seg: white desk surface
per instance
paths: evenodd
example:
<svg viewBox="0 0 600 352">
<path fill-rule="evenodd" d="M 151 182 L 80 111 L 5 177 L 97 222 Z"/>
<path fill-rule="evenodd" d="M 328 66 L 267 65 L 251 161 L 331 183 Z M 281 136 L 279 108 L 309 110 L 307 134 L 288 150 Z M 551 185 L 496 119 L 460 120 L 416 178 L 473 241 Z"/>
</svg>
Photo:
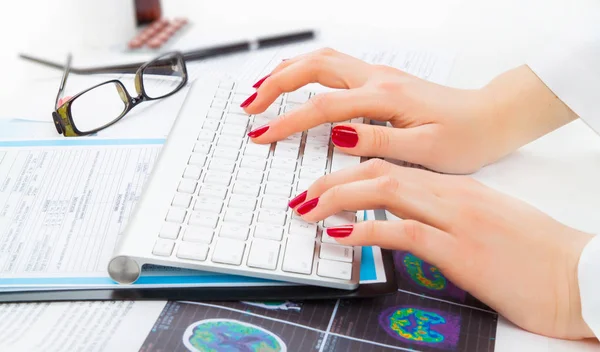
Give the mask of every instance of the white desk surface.
<svg viewBox="0 0 600 352">
<path fill-rule="evenodd" d="M 195 30 L 210 37 L 211 33 L 230 33 L 277 32 L 291 28 L 306 27 L 328 32 L 352 34 L 361 31 L 374 31 L 380 37 L 408 39 L 434 45 L 447 45 L 459 51 L 449 82 L 452 86 L 470 88 L 482 86 L 497 74 L 523 63 L 527 56 L 541 48 L 571 23 L 586 20 L 589 14 L 600 13 L 600 0 L 504 0 L 500 1 L 470 0 L 445 0 L 395 1 L 373 0 L 366 2 L 309 0 L 286 2 L 272 0 L 254 1 L 221 0 L 217 1 L 183 0 L 162 0 L 166 17 L 185 16 L 193 22 Z M 578 121 L 525 147 L 513 155 L 479 172 L 474 176 L 490 185 L 527 201 L 567 224 L 591 232 L 600 233 L 600 224 L 593 210 L 600 209 L 600 185 L 597 181 L 600 170 L 600 138 Z M 48 1 L 44 0 L 3 1 L 0 8 L 4 20 L 0 22 L 0 67 L 4 67 L 0 89 L 0 102 L 16 86 L 30 78 L 57 73 L 19 60 L 16 55 L 22 48 L 41 55 L 54 49 L 65 50 L 71 34 L 63 32 L 57 21 L 68 21 L 67 11 L 61 4 L 69 5 L 73 0 Z M 599 350 L 599 345 L 564 342 L 526 333 L 501 320 L 497 338 L 497 351 L 521 350 L 525 341 L 537 341 L 538 351 Z M 83 48 L 71 45 L 69 49 L 77 51 Z"/>
</svg>

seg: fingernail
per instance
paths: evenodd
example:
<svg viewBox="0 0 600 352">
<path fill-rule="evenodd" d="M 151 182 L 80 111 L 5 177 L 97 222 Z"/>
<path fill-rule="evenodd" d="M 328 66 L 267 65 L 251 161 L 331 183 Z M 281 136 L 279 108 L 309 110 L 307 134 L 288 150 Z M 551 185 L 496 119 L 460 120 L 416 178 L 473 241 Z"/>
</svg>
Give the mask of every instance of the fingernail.
<svg viewBox="0 0 600 352">
<path fill-rule="evenodd" d="M 356 131 L 354 128 L 347 126 L 335 126 L 332 130 L 331 138 L 334 144 L 339 147 L 348 148 L 352 148 L 356 146 L 358 142 L 358 136 Z"/>
<path fill-rule="evenodd" d="M 251 138 L 255 138 L 260 136 L 266 132 L 269 128 L 271 126 L 266 125 L 249 132 L 248 135 Z"/>
<path fill-rule="evenodd" d="M 326 229 L 327 233 L 330 237 L 337 238 L 341 238 L 349 236 L 352 233 L 353 229 L 353 225 L 342 225 L 344 226 L 331 227 Z"/>
<path fill-rule="evenodd" d="M 294 208 L 305 201 L 307 196 L 307 191 L 305 191 L 303 192 L 291 200 L 290 200 L 288 204 L 290 208 Z"/>
<path fill-rule="evenodd" d="M 257 93 L 255 92 L 240 105 L 240 107 L 244 108 L 251 104 L 255 99 L 257 97 Z"/>
<path fill-rule="evenodd" d="M 297 212 L 301 215 L 303 215 L 314 209 L 317 206 L 318 202 L 318 198 L 315 198 L 308 201 L 301 205 L 297 208 Z"/>
<path fill-rule="evenodd" d="M 265 80 L 269 77 L 270 77 L 270 73 L 269 75 L 267 75 L 258 81 L 253 85 L 253 88 L 259 88 Z"/>
</svg>

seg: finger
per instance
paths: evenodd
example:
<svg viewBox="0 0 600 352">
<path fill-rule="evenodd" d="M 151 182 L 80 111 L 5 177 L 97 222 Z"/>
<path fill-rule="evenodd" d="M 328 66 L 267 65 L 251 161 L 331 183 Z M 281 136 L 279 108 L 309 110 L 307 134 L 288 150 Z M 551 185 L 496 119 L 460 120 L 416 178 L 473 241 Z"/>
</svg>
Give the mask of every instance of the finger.
<svg viewBox="0 0 600 352">
<path fill-rule="evenodd" d="M 438 197 L 429 190 L 415 182 L 408 182 L 389 176 L 384 176 L 376 178 L 343 184 L 332 187 L 316 198 L 310 198 L 295 209 L 297 213 L 301 215 L 303 219 L 309 222 L 315 222 L 344 211 L 354 211 L 370 209 L 386 209 L 402 219 L 412 219 L 443 229 L 447 229 L 450 222 L 449 214 L 451 214 L 448 202 Z"/>
<path fill-rule="evenodd" d="M 331 237 L 335 238 L 337 242 L 344 245 L 367 246 L 379 246 L 386 249 L 408 251 L 423 260 L 441 269 L 446 268 L 454 262 L 458 244 L 453 236 L 432 226 L 411 220 L 402 220 L 400 221 L 368 221 L 336 227 L 326 229 L 327 234 Z"/>
<path fill-rule="evenodd" d="M 257 128 L 250 132 L 249 136 L 258 144 L 271 143 L 285 138 L 295 133 L 307 130 L 325 123 L 345 121 L 358 117 L 363 117 L 380 120 L 390 119 L 393 115 L 393 107 L 381 100 L 376 91 L 366 88 L 349 89 L 319 94 L 310 99 L 307 103 L 272 120 L 266 125 Z"/>
<path fill-rule="evenodd" d="M 284 67 L 265 78 L 261 81 L 257 82 L 258 90 L 246 101 L 241 106 L 248 114 L 257 114 L 262 112 L 272 104 L 281 94 L 294 91 L 311 83 L 318 83 L 329 88 L 346 89 L 361 86 L 368 78 L 370 65 L 362 61 L 340 55 L 322 55 L 313 54 L 290 64 L 286 62 Z"/>
<path fill-rule="evenodd" d="M 295 197 L 289 204 L 290 207 L 295 208 L 307 199 L 311 199 L 319 196 L 329 189 L 339 185 L 380 177 L 386 175 L 412 183 L 419 183 L 440 195 L 445 193 L 444 190 L 445 183 L 439 181 L 439 175 L 423 170 L 414 168 L 398 166 L 380 159 L 371 159 L 367 161 L 351 167 L 345 168 L 329 174 L 320 177 L 305 191 Z"/>
<path fill-rule="evenodd" d="M 352 155 L 387 158 L 391 158 L 417 164 L 422 163 L 429 157 L 430 150 L 429 146 L 431 137 L 438 126 L 431 124 L 408 128 L 398 128 L 383 126 L 379 126 L 364 124 L 345 124 L 336 126 L 332 129 L 331 138 L 334 145 L 339 149 L 344 152 Z"/>
</svg>

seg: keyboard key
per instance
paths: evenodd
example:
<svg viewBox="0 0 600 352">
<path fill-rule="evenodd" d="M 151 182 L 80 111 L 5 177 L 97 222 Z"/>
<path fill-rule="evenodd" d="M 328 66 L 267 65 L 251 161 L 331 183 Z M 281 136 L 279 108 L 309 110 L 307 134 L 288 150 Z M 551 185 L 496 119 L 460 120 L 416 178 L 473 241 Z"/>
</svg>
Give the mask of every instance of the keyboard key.
<svg viewBox="0 0 600 352">
<path fill-rule="evenodd" d="M 247 99 L 247 97 L 255 92 L 255 90 L 252 86 L 254 82 L 242 82 L 237 84 L 236 89 L 236 94 L 238 94 L 245 95 Z"/>
<path fill-rule="evenodd" d="M 171 255 L 174 246 L 174 242 L 169 240 L 162 239 L 158 239 L 156 242 L 152 252 L 154 255 L 167 257 Z"/>
<path fill-rule="evenodd" d="M 308 238 L 316 238 L 317 230 L 317 224 L 313 223 L 309 223 L 303 220 L 299 219 L 292 219 L 289 228 L 289 234 L 291 235 L 302 236 Z"/>
<path fill-rule="evenodd" d="M 280 211 L 268 209 L 261 209 L 258 218 L 258 222 L 262 223 L 266 223 L 281 226 L 285 225 L 286 215 L 286 211 Z"/>
<path fill-rule="evenodd" d="M 196 153 L 192 153 L 192 154 L 189 159 L 188 164 L 190 165 L 194 165 L 199 167 L 203 167 L 206 161 L 207 156 L 202 154 Z"/>
<path fill-rule="evenodd" d="M 271 166 L 272 169 L 278 169 L 284 171 L 290 172 L 294 172 L 296 168 L 297 160 L 296 158 L 278 158 L 276 157 L 272 159 Z"/>
<path fill-rule="evenodd" d="M 288 207 L 289 198 L 276 196 L 271 196 L 265 195 L 262 199 L 261 204 L 261 208 L 286 211 Z"/>
<path fill-rule="evenodd" d="M 199 193 L 200 196 L 211 196 L 216 197 L 224 200 L 227 193 L 227 187 L 223 186 L 208 184 L 206 184 L 201 186 Z"/>
<path fill-rule="evenodd" d="M 319 156 L 303 156 L 302 163 L 303 167 L 308 166 L 319 169 L 325 169 L 327 161 L 327 157 Z"/>
<path fill-rule="evenodd" d="M 356 213 L 354 212 L 344 211 L 337 214 L 331 216 L 325 219 L 324 220 L 324 227 L 332 227 L 344 225 L 351 224 L 356 222 Z"/>
<path fill-rule="evenodd" d="M 290 103 L 297 103 L 301 104 L 306 102 L 309 98 L 310 97 L 310 93 L 306 91 L 304 91 L 298 90 L 300 91 L 295 91 L 288 93 L 287 98 L 287 102 Z"/>
<path fill-rule="evenodd" d="M 241 165 L 241 166 L 245 168 L 249 168 L 258 170 L 263 171 L 265 170 L 266 162 L 266 158 L 253 156 L 246 155 L 242 158 Z"/>
<path fill-rule="evenodd" d="M 193 180 L 186 179 L 182 179 L 179 184 L 177 190 L 180 192 L 192 194 L 196 191 L 197 182 Z"/>
<path fill-rule="evenodd" d="M 257 184 L 261 184 L 263 177 L 263 172 L 259 170 L 243 168 L 240 168 L 237 175 L 236 179 L 239 180 L 251 181 Z"/>
<path fill-rule="evenodd" d="M 256 116 L 255 116 L 251 126 L 252 130 L 253 130 L 269 123 L 270 123 L 271 120 L 264 116 L 258 115 Z"/>
<path fill-rule="evenodd" d="M 271 270 L 275 270 L 277 265 L 279 254 L 280 244 L 274 241 L 259 239 L 255 239 L 251 245 L 250 251 L 248 259 L 248 266 L 258 268 L 266 269 Z"/>
<path fill-rule="evenodd" d="M 173 239 L 173 240 L 177 239 L 177 238 L 179 234 L 180 228 L 179 224 L 173 223 L 164 223 L 160 231 L 159 236 L 160 238 L 169 239 Z"/>
<path fill-rule="evenodd" d="M 294 173 L 275 169 L 269 172 L 268 179 L 271 182 L 278 182 L 288 184 L 292 184 L 294 177 Z"/>
<path fill-rule="evenodd" d="M 333 172 L 360 164 L 361 160 L 360 157 L 347 154 L 343 153 L 339 150 L 335 149 L 332 157 L 331 172 Z"/>
<path fill-rule="evenodd" d="M 325 173 L 324 169 L 317 168 L 311 167 L 302 167 L 300 170 L 300 174 L 298 178 L 312 181 L 316 180 L 324 175 Z"/>
<path fill-rule="evenodd" d="M 242 144 L 242 139 L 231 137 L 233 136 L 220 136 L 219 141 L 218 139 L 217 146 L 220 147 L 227 147 L 236 149 L 240 149 L 240 148 Z"/>
<path fill-rule="evenodd" d="M 223 135 L 227 135 L 232 136 L 238 138 L 244 138 L 246 134 L 247 129 L 245 126 L 237 125 L 228 125 L 227 127 L 222 129 L 221 134 Z"/>
<path fill-rule="evenodd" d="M 191 226 L 201 226 L 215 229 L 219 219 L 219 215 L 210 213 L 203 211 L 193 211 L 188 222 Z"/>
<path fill-rule="evenodd" d="M 230 184 L 231 180 L 231 174 L 218 171 L 211 170 L 206 173 L 206 175 L 204 179 L 204 184 L 218 185 L 223 186 L 227 186 Z"/>
<path fill-rule="evenodd" d="M 224 100 L 228 100 L 228 99 L 230 95 L 231 94 L 229 90 L 221 89 L 217 89 L 215 93 L 215 98 L 223 99 Z"/>
<path fill-rule="evenodd" d="M 190 204 L 192 197 L 190 194 L 176 193 L 172 201 L 172 206 L 180 208 L 188 208 Z"/>
<path fill-rule="evenodd" d="M 322 145 L 324 144 L 316 144 L 310 145 L 312 144 L 307 143 L 304 150 L 304 156 L 315 157 L 321 156 L 322 157 L 328 157 L 329 144 L 328 146 L 328 144 Z"/>
<path fill-rule="evenodd" d="M 220 124 L 219 120 L 207 119 L 203 122 L 202 128 L 203 130 L 214 131 L 218 130 L 219 124 Z"/>
<path fill-rule="evenodd" d="M 248 226 L 252 223 L 253 215 L 254 215 L 253 211 L 249 211 L 231 208 L 226 211 L 224 218 L 225 222 L 237 223 L 242 224 Z"/>
<path fill-rule="evenodd" d="M 219 86 L 218 87 L 225 90 L 232 90 L 234 86 L 234 82 L 229 80 L 224 80 L 219 82 Z"/>
<path fill-rule="evenodd" d="M 223 99 L 216 98 L 212 100 L 211 107 L 213 108 L 222 109 L 226 107 L 227 103 L 227 100 Z"/>
<path fill-rule="evenodd" d="M 212 142 L 214 138 L 215 134 L 215 132 L 206 130 L 201 130 L 198 136 L 197 140 L 199 141 Z"/>
<path fill-rule="evenodd" d="M 310 275 L 312 271 L 313 257 L 315 248 L 315 244 L 314 240 L 300 237 L 289 237 L 287 241 L 284 259 L 282 269 L 284 271 Z"/>
<path fill-rule="evenodd" d="M 299 149 L 302 139 L 302 134 L 303 133 L 299 132 L 291 135 L 277 142 L 279 144 L 288 144 L 297 146 Z"/>
<path fill-rule="evenodd" d="M 332 237 L 327 234 L 325 230 L 323 230 L 321 237 L 321 242 L 324 243 L 338 244 L 338 242 Z"/>
<path fill-rule="evenodd" d="M 236 161 L 238 157 L 239 151 L 240 150 L 236 149 L 227 147 L 217 147 L 214 152 L 214 156 L 220 158 Z"/>
<path fill-rule="evenodd" d="M 237 265 L 241 264 L 244 253 L 245 247 L 245 242 L 227 238 L 219 238 L 216 244 L 214 252 L 213 251 L 212 261 L 218 263 Z"/>
<path fill-rule="evenodd" d="M 200 261 L 205 261 L 207 257 L 209 249 L 208 245 L 201 243 L 186 243 L 179 246 L 177 253 L 177 257 L 182 259 L 186 259 Z"/>
<path fill-rule="evenodd" d="M 237 181 L 234 185 L 233 193 L 236 194 L 242 194 L 257 197 L 260 190 L 260 184 L 254 182 L 244 181 Z"/>
<path fill-rule="evenodd" d="M 230 198 L 229 202 L 229 206 L 230 208 L 234 208 L 248 210 L 254 210 L 256 206 L 256 197 L 254 197 L 243 195 L 232 195 Z"/>
<path fill-rule="evenodd" d="M 219 109 L 211 108 L 207 114 L 207 119 L 218 120 L 220 120 L 222 117 L 223 113 L 222 109 Z"/>
<path fill-rule="evenodd" d="M 236 223 L 223 223 L 220 230 L 219 235 L 221 237 L 235 239 L 243 241 L 247 240 L 249 232 L 249 227 L 245 225 Z"/>
<path fill-rule="evenodd" d="M 223 205 L 223 199 L 218 198 L 209 196 L 199 196 L 196 201 L 194 205 L 194 210 L 199 211 L 203 211 L 210 212 L 218 214 L 221 212 Z"/>
<path fill-rule="evenodd" d="M 236 163 L 235 161 L 225 159 L 217 158 L 213 158 L 211 161 L 208 169 L 212 171 L 221 171 L 230 174 L 234 171 Z"/>
<path fill-rule="evenodd" d="M 247 115 L 245 116 L 249 115 L 238 105 L 231 105 L 229 108 L 228 112 L 232 114 Z"/>
<path fill-rule="evenodd" d="M 340 245 L 323 243 L 320 250 L 320 258 L 332 260 L 351 263 L 353 259 L 353 248 L 349 246 L 344 246 Z"/>
<path fill-rule="evenodd" d="M 201 168 L 192 165 L 187 167 L 186 168 L 183 175 L 184 178 L 189 179 L 198 180 L 200 177 L 202 171 Z"/>
<path fill-rule="evenodd" d="M 291 191 L 291 187 L 289 184 L 285 184 L 279 183 L 271 182 L 266 184 L 265 194 L 282 196 L 285 197 L 290 197 Z"/>
<path fill-rule="evenodd" d="M 335 261 L 325 260 L 327 259 L 322 259 L 318 261 L 317 274 L 322 277 L 334 278 L 344 280 L 350 280 L 352 277 L 352 263 L 348 263 Z"/>
<path fill-rule="evenodd" d="M 247 99 L 249 97 L 245 94 L 241 94 L 237 93 L 233 96 L 232 100 L 232 104 L 239 105 Z"/>
<path fill-rule="evenodd" d="M 315 181 L 304 179 L 300 179 L 297 184 L 297 191 L 300 192 L 307 190 L 314 182 Z"/>
<path fill-rule="evenodd" d="M 270 121 L 278 117 L 279 113 L 279 108 L 277 107 L 270 107 L 263 112 L 255 116 L 263 119 L 264 118 Z"/>
<path fill-rule="evenodd" d="M 227 128 L 232 125 L 235 126 L 241 126 L 245 128 L 247 127 L 250 121 L 250 116 L 237 114 L 227 114 L 225 118 L 225 123 L 227 126 L 223 128 Z"/>
<path fill-rule="evenodd" d="M 210 151 L 211 145 L 209 142 L 204 141 L 200 141 L 195 144 L 193 151 L 196 153 L 205 154 L 203 155 L 208 155 L 209 151 Z"/>
<path fill-rule="evenodd" d="M 255 238 L 259 238 L 278 241 L 281 241 L 283 234 L 283 228 L 279 226 L 268 224 L 263 223 L 259 223 L 255 225 L 254 236 Z"/>
<path fill-rule="evenodd" d="M 166 221 L 170 222 L 179 223 L 183 223 L 186 215 L 186 210 L 180 209 L 171 208 L 168 212 L 166 217 Z"/>
<path fill-rule="evenodd" d="M 249 142 L 246 146 L 246 147 L 244 151 L 244 155 L 254 156 L 266 159 L 269 153 L 270 149 L 270 145 L 268 144 L 258 144 L 251 142 Z"/>
<path fill-rule="evenodd" d="M 277 143 L 275 148 L 274 155 L 275 157 L 290 158 L 297 158 L 298 156 L 299 150 L 299 146 L 293 145 L 295 144 L 281 143 Z"/>
<path fill-rule="evenodd" d="M 198 242 L 208 244 L 212 243 L 213 233 L 213 229 L 206 227 L 192 226 L 188 226 L 184 233 L 182 240 L 189 242 Z"/>
</svg>

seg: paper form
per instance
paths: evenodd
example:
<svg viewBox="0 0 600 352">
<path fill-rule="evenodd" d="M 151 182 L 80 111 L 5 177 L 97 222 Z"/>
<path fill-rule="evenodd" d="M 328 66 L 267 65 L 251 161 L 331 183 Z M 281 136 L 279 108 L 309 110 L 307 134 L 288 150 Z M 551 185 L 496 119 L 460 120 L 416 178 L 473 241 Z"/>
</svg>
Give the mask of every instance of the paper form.
<svg viewBox="0 0 600 352">
<path fill-rule="evenodd" d="M 0 165 L 0 291 L 23 289 L 84 288 L 99 287 L 124 288 L 129 286 L 116 284 L 107 274 L 107 265 L 118 239 L 150 173 L 164 141 L 163 139 L 136 139 L 66 138 L 57 140 L 0 141 L 0 152 L 3 156 Z M 289 285 L 281 282 L 182 269 L 148 266 L 136 285 L 150 287 L 181 285 L 186 286 Z M 364 247 L 361 274 L 361 283 L 372 283 L 386 281 L 379 248 Z"/>
<path fill-rule="evenodd" d="M 105 301 L 107 302 L 82 302 L 24 303 L 4 304 L 0 305 L 0 351 L 45 351 L 49 352 L 68 351 L 131 351 L 138 350 L 167 302 Z"/>
</svg>

